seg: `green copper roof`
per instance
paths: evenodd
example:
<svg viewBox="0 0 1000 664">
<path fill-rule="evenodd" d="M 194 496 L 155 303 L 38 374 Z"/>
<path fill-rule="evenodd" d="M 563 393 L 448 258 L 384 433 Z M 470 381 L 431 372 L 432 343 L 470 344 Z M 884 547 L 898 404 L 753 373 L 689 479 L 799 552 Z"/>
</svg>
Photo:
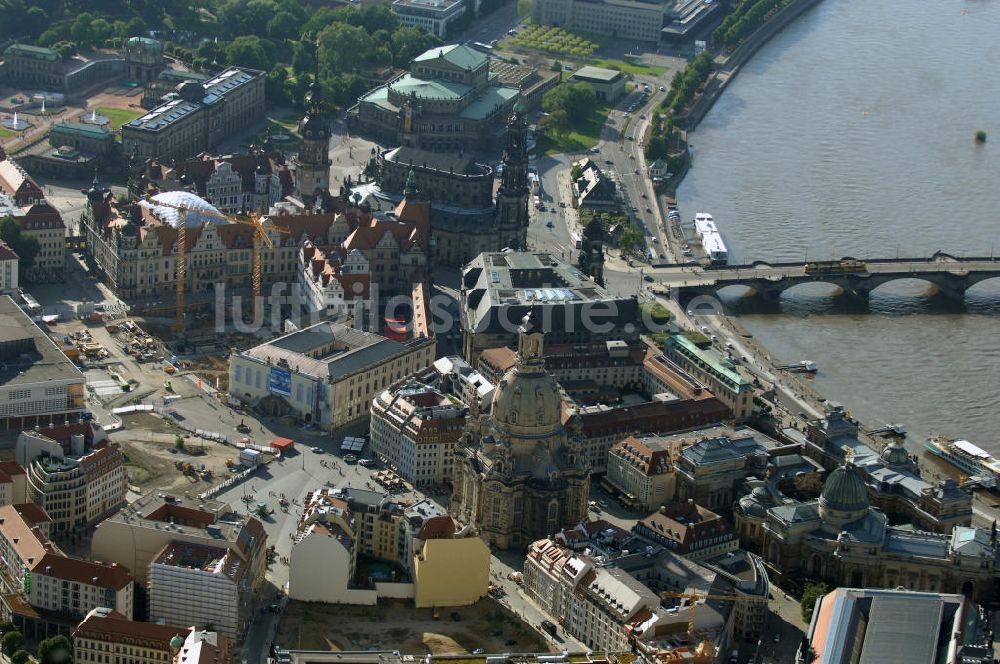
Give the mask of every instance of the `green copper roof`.
<svg viewBox="0 0 1000 664">
<path fill-rule="evenodd" d="M 846 511 L 853 511 L 865 508 L 869 505 L 867 490 L 863 480 L 853 466 L 841 466 L 833 470 L 825 482 L 821 494 L 821 504 L 830 509 Z"/>
<path fill-rule="evenodd" d="M 467 119 L 480 120 L 490 116 L 490 114 L 507 104 L 509 101 L 519 95 L 519 91 L 513 88 L 495 87 L 485 89 L 482 94 L 461 112 L 460 116 Z"/>
<path fill-rule="evenodd" d="M 454 66 L 467 71 L 472 71 L 486 63 L 487 59 L 485 55 L 465 45 L 454 44 L 446 46 L 432 48 L 415 58 L 413 62 L 422 62 L 427 63 L 439 59 L 443 59 Z"/>
<path fill-rule="evenodd" d="M 593 66 L 585 66 L 572 74 L 571 78 L 578 79 L 588 79 L 608 83 L 624 76 L 621 71 L 614 70 Z"/>
<path fill-rule="evenodd" d="M 4 51 L 4 55 L 18 54 L 45 60 L 54 61 L 62 59 L 59 53 L 49 48 L 23 44 L 13 44 Z"/>
<path fill-rule="evenodd" d="M 51 127 L 51 133 L 57 135 L 73 135 L 101 139 L 110 136 L 110 131 L 105 127 L 91 124 L 65 121 L 56 124 Z"/>
<path fill-rule="evenodd" d="M 393 90 L 400 94 L 408 96 L 412 95 L 422 99 L 457 100 L 470 92 L 471 88 L 466 85 L 450 81 L 421 79 L 408 74 L 389 85 Z"/>
<path fill-rule="evenodd" d="M 736 386 L 746 386 L 750 384 L 735 368 L 730 360 L 724 358 L 718 353 L 710 349 L 706 350 L 699 347 L 683 335 L 673 335 L 667 339 L 666 343 L 681 349 L 684 354 L 698 358 L 703 363 L 716 373 L 725 377 Z"/>
</svg>

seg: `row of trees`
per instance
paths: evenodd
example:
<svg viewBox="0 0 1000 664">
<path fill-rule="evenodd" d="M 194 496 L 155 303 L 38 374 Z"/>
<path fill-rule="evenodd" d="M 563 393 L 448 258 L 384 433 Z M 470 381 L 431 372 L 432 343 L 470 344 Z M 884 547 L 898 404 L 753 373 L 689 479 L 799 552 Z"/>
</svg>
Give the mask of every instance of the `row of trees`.
<svg viewBox="0 0 1000 664">
<path fill-rule="evenodd" d="M 671 114 L 678 113 L 688 106 L 696 93 L 714 71 L 714 62 L 710 53 L 706 51 L 700 54 L 681 71 L 675 73 L 665 100 L 661 103 L 661 108 Z"/>
<path fill-rule="evenodd" d="M 712 33 L 713 44 L 727 46 L 733 46 L 758 27 L 772 11 L 786 4 L 789 0 L 743 0 Z"/>
</svg>

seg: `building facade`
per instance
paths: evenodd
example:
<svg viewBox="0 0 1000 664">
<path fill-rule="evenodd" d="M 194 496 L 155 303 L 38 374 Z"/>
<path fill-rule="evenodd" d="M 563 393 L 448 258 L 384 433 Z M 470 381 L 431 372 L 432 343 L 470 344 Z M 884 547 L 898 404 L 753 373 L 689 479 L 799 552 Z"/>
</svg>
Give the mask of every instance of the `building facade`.
<svg viewBox="0 0 1000 664">
<path fill-rule="evenodd" d="M 48 48 L 24 44 L 12 44 L 5 49 L 3 54 L 2 71 L 5 82 L 14 86 L 56 91 L 64 88 L 65 80 L 62 57 L 58 52 Z"/>
<path fill-rule="evenodd" d="M 433 484 L 443 485 L 451 482 L 454 472 L 454 451 L 466 425 L 469 408 L 428 386 L 413 382 L 408 382 L 383 391 L 373 399 L 371 407 L 371 449 L 374 454 L 407 481 L 418 486 Z"/>
<path fill-rule="evenodd" d="M 432 48 L 411 61 L 410 72 L 364 95 L 350 111 L 348 122 L 355 128 L 388 145 L 417 147 L 437 152 L 460 152 L 466 150 L 490 150 L 502 145 L 508 119 L 519 96 L 519 90 L 495 85 L 490 78 L 488 57 L 468 46 L 455 44 Z"/>
<path fill-rule="evenodd" d="M 19 281 L 19 257 L 6 243 L 0 242 L 0 291 L 4 292 L 17 290 Z"/>
<path fill-rule="evenodd" d="M 580 441 L 574 432 L 568 431 L 561 421 L 561 399 L 558 384 L 545 370 L 542 333 L 534 330 L 526 319 L 519 334 L 517 363 L 497 385 L 488 415 L 470 417 L 470 426 L 457 450 L 453 491 L 449 509 L 460 520 L 471 523 L 485 540 L 502 549 L 521 546 L 562 527 L 580 522 L 586 515 L 590 476 Z"/>
<path fill-rule="evenodd" d="M 737 539 L 727 522 L 717 514 L 688 500 L 688 501 L 663 506 L 648 516 L 638 521 L 633 528 L 633 532 L 670 550 L 690 560 L 698 561 L 734 552 L 738 549 Z"/>
<path fill-rule="evenodd" d="M 436 343 L 434 338 L 420 338 L 403 343 L 338 323 L 324 321 L 231 356 L 229 391 L 235 398 L 277 412 L 294 412 L 299 417 L 327 429 L 342 426 L 367 416 L 373 397 L 392 384 L 428 366 L 434 359 Z"/>
<path fill-rule="evenodd" d="M 144 115 L 122 126 L 122 153 L 130 157 L 134 154 L 139 160 L 151 159 L 166 160 L 188 158 L 205 151 L 240 133 L 259 119 L 264 111 L 264 72 L 233 67 L 204 82 L 188 80 L 178 86 L 178 97 L 155 108 Z"/>
<path fill-rule="evenodd" d="M 239 643 L 253 618 L 254 609 L 253 575 L 243 564 L 243 560 L 230 549 L 186 542 L 170 542 L 150 563 L 148 589 L 150 621 L 168 624 L 187 623 L 200 627 L 211 624 L 218 632 Z"/>
<path fill-rule="evenodd" d="M 125 504 L 128 481 L 123 455 L 116 445 L 107 444 L 77 457 L 44 455 L 34 458 L 27 466 L 27 490 L 31 501 L 46 510 L 51 519 L 52 527 L 57 533 L 82 530 Z"/>
<path fill-rule="evenodd" d="M 572 31 L 588 32 L 633 41 L 659 42 L 669 7 L 673 4 L 662 0 L 539 0 L 533 4 L 532 15 L 534 23 L 559 27 Z"/>
<path fill-rule="evenodd" d="M 611 447 L 608 455 L 606 480 L 625 496 L 633 496 L 635 506 L 650 510 L 672 502 L 675 494 L 676 479 L 674 471 L 674 466 L 680 445 L 672 445 L 655 436 L 644 436 L 640 438 L 631 436 Z"/>
<path fill-rule="evenodd" d="M 664 356 L 701 381 L 731 409 L 737 422 L 743 422 L 753 414 L 753 388 L 751 383 L 740 371 L 731 358 L 725 357 L 713 349 L 705 349 L 701 348 L 682 335 L 671 335 L 663 346 Z"/>
<path fill-rule="evenodd" d="M 145 83 L 155 79 L 165 67 L 162 43 L 154 38 L 136 36 L 128 39 L 125 45 L 125 76 L 130 82 Z"/>
<path fill-rule="evenodd" d="M 401 24 L 420 28 L 442 39 L 449 36 L 448 26 L 467 12 L 467 5 L 470 0 L 394 0 L 390 5 L 392 13 L 396 16 Z"/>
<path fill-rule="evenodd" d="M 29 639 L 50 631 L 67 632 L 86 614 L 97 607 L 108 607 L 131 619 L 134 606 L 134 586 L 132 577 L 126 568 L 117 564 L 106 565 L 67 557 L 47 539 L 48 517 L 42 509 L 32 504 L 0 506 L 0 579 L 4 592 L 0 602 L 0 613 L 5 621 L 13 621 Z"/>
</svg>

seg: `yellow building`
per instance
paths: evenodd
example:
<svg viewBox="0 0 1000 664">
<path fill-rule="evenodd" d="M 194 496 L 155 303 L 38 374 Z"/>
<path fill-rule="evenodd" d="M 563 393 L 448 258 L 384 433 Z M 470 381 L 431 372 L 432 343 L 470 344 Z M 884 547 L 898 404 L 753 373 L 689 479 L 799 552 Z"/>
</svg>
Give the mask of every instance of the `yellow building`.
<svg viewBox="0 0 1000 664">
<path fill-rule="evenodd" d="M 488 592 L 490 566 L 490 550 L 482 539 L 474 536 L 455 539 L 454 535 L 446 539 L 425 539 L 413 562 L 415 589 L 414 603 L 416 607 L 442 607 L 471 605 L 481 598 Z"/>
</svg>

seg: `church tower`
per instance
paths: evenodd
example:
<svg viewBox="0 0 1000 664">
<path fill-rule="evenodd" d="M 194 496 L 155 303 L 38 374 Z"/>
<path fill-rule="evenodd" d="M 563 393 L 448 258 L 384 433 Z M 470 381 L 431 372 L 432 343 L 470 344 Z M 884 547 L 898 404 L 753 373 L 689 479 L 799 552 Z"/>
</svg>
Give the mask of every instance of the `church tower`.
<svg viewBox="0 0 1000 664">
<path fill-rule="evenodd" d="M 527 134 L 528 129 L 524 105 L 519 100 L 508 123 L 506 143 L 503 156 L 503 172 L 496 200 L 496 218 L 500 243 L 498 249 L 509 247 L 513 249 L 525 249 L 527 241 L 527 232 L 529 223 L 528 210 L 530 192 L 528 184 Z"/>
<path fill-rule="evenodd" d="M 331 161 L 329 157 L 330 125 L 325 113 L 320 83 L 317 75 L 310 87 L 307 97 L 307 112 L 299 126 L 301 141 L 298 153 L 294 160 L 296 184 L 295 189 L 296 196 L 301 199 L 311 197 L 320 192 L 328 192 L 330 187 L 330 171 Z"/>
</svg>

